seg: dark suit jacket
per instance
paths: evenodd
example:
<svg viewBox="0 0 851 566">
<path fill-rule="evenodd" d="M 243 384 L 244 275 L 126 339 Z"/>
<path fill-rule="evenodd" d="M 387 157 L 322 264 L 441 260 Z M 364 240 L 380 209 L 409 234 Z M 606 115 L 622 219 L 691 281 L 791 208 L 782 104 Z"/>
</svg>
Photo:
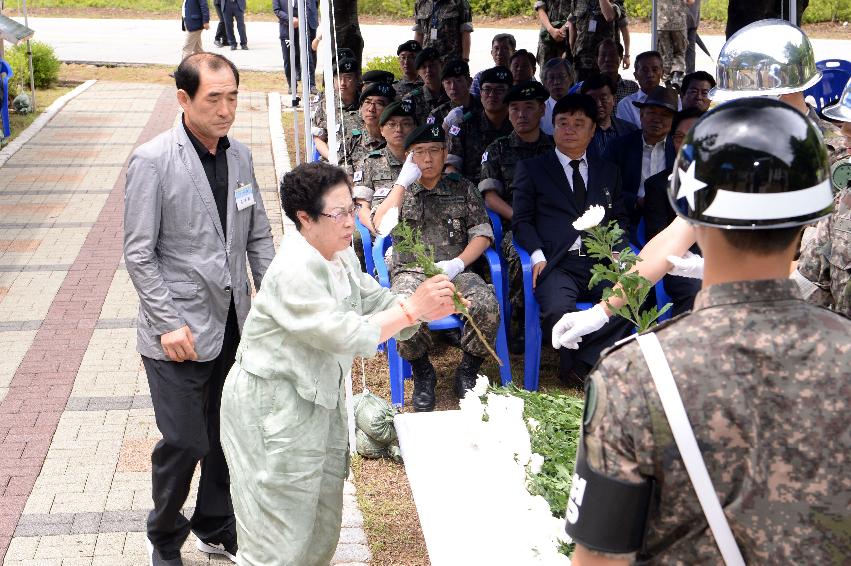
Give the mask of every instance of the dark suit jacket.
<svg viewBox="0 0 851 566">
<path fill-rule="evenodd" d="M 636 130 L 618 138 L 609 143 L 607 151 L 603 158 L 618 165 L 621 171 L 623 198 L 626 209 L 631 216 L 632 221 L 637 224 L 636 201 L 641 179 L 643 148 L 642 130 Z M 665 167 L 672 167 L 675 157 L 672 139 L 668 137 L 665 150 Z"/>
<path fill-rule="evenodd" d="M 182 19 L 182 30 L 190 32 L 202 30 L 205 23 L 209 23 L 210 17 L 209 8 L 207 0 L 186 0 L 185 15 Z"/>
<path fill-rule="evenodd" d="M 645 182 L 645 200 L 644 205 L 645 235 L 647 242 L 654 237 L 671 223 L 675 219 L 676 214 L 670 203 L 668 196 L 669 177 L 674 167 L 669 167 L 661 172 L 648 178 Z M 695 244 L 689 249 L 694 253 L 700 253 L 699 247 Z"/>
<path fill-rule="evenodd" d="M 518 162 L 513 179 L 513 216 L 512 225 L 514 236 L 520 245 L 530 252 L 540 248 L 547 258 L 549 268 L 559 263 L 580 234 L 573 228 L 572 223 L 592 205 L 601 205 L 605 208 L 606 214 L 602 223 L 606 224 L 615 219 L 625 232 L 629 233 L 629 222 L 623 203 L 621 192 L 621 179 L 618 167 L 603 160 L 587 156 L 589 166 L 585 210 L 580 210 L 575 201 L 571 187 L 554 150 L 550 150 L 536 157 Z"/>
<path fill-rule="evenodd" d="M 289 22 L 288 9 L 291 3 L 291 0 L 273 0 L 272 5 L 273 11 L 279 20 L 279 35 L 280 39 L 289 39 Z M 306 18 L 299 18 L 300 25 L 306 25 L 311 29 L 317 29 L 318 25 L 318 19 L 317 0 L 305 0 L 307 14 Z M 295 15 L 298 17 L 297 7 L 298 3 L 296 3 Z"/>
<path fill-rule="evenodd" d="M 233 11 L 234 7 L 235 8 L 244 13 L 246 10 L 246 0 L 222 0 L 222 8 L 223 12 L 229 10 Z"/>
</svg>

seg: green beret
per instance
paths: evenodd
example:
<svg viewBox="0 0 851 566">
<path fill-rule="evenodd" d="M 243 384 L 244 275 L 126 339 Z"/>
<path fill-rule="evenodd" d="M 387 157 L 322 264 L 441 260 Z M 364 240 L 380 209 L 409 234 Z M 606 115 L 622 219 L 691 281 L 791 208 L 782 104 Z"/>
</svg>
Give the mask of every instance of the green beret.
<svg viewBox="0 0 851 566">
<path fill-rule="evenodd" d="M 415 66 L 418 71 L 423 66 L 428 62 L 435 60 L 440 60 L 440 54 L 434 47 L 429 47 L 424 49 L 418 53 L 415 59 Z"/>
<path fill-rule="evenodd" d="M 405 140 L 405 150 L 409 149 L 413 145 L 421 143 L 441 142 L 441 143 L 445 142 L 445 133 L 443 129 L 440 125 L 432 124 L 423 124 L 410 133 Z"/>
<path fill-rule="evenodd" d="M 366 88 L 362 92 L 359 98 L 359 105 L 362 105 L 364 101 L 367 97 L 374 96 L 385 97 L 388 101 L 388 103 L 393 101 L 396 97 L 395 89 L 389 84 L 384 82 L 373 82 Z"/>
<path fill-rule="evenodd" d="M 365 83 L 381 82 L 391 84 L 395 81 L 395 77 L 392 72 L 381 70 L 371 70 L 362 74 L 362 81 Z"/>
<path fill-rule="evenodd" d="M 483 85 L 487 83 L 493 83 L 504 84 L 510 87 L 513 85 L 513 76 L 510 70 L 502 66 L 496 66 L 482 71 L 480 78 L 480 85 Z"/>
<path fill-rule="evenodd" d="M 416 125 L 416 114 L 414 105 L 412 101 L 407 99 L 394 102 L 387 106 L 382 113 L 379 119 L 379 125 L 382 126 L 391 118 L 395 116 L 407 117 L 411 117 Z"/>
<path fill-rule="evenodd" d="M 462 60 L 452 60 L 444 66 L 441 76 L 441 81 L 451 77 L 470 77 L 470 71 L 468 63 Z"/>
<path fill-rule="evenodd" d="M 545 101 L 549 98 L 549 93 L 542 84 L 533 80 L 529 80 L 514 86 L 508 91 L 503 100 L 505 104 L 515 101 L 528 101 L 532 100 Z"/>
<path fill-rule="evenodd" d="M 397 56 L 404 52 L 409 52 L 418 53 L 422 50 L 422 46 L 418 41 L 414 40 L 409 40 L 399 45 L 397 49 Z"/>
</svg>

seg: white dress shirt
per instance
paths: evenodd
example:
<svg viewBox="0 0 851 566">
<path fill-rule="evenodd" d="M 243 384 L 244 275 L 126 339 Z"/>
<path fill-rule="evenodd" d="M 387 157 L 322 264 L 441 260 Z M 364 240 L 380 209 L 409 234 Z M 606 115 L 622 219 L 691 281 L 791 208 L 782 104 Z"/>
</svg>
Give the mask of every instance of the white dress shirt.
<svg viewBox="0 0 851 566">
<path fill-rule="evenodd" d="M 545 101 L 545 112 L 540 122 L 540 128 L 543 133 L 552 136 L 554 127 L 553 124 L 552 115 L 553 109 L 557 101 L 551 97 Z"/>
<path fill-rule="evenodd" d="M 616 116 L 621 119 L 634 124 L 637 128 L 641 129 L 640 118 L 640 109 L 632 104 L 633 101 L 644 102 L 648 95 L 643 90 L 639 89 L 638 91 L 623 98 L 617 105 Z"/>
<path fill-rule="evenodd" d="M 654 145 L 646 143 L 642 136 L 643 146 L 641 177 L 637 194 L 638 198 L 644 198 L 646 190 L 644 186 L 645 180 L 665 169 L 665 150 L 667 137 Z"/>
<path fill-rule="evenodd" d="M 572 159 L 555 148 L 555 154 L 565 173 L 571 191 L 573 191 L 573 168 L 570 164 Z M 579 172 L 586 187 L 586 195 L 588 186 L 588 170 L 587 151 L 580 158 Z M 534 265 L 543 261 L 547 261 L 542 249 L 536 249 L 531 254 L 530 259 Z M 581 236 L 579 236 L 570 248 L 570 252 L 581 248 Z"/>
</svg>

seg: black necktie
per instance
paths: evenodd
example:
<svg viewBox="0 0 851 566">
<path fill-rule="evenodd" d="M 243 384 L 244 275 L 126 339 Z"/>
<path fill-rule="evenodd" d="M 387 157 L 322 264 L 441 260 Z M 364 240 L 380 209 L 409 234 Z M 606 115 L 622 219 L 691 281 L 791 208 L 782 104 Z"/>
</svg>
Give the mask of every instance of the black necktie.
<svg viewBox="0 0 851 566">
<path fill-rule="evenodd" d="M 580 211 L 584 212 L 586 197 L 586 187 L 579 170 L 581 160 L 571 160 L 569 163 L 573 170 L 572 181 L 573 192 L 575 200 L 579 207 Z"/>
</svg>

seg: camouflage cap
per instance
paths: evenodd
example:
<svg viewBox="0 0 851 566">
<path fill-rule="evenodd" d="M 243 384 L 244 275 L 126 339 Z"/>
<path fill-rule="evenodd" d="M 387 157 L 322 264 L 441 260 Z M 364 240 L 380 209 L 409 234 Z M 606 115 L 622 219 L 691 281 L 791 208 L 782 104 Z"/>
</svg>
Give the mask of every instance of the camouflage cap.
<svg viewBox="0 0 851 566">
<path fill-rule="evenodd" d="M 363 90 L 359 98 L 359 105 L 362 105 L 365 99 L 372 96 L 385 97 L 388 101 L 388 103 L 393 101 L 395 99 L 396 95 L 395 89 L 389 84 L 385 82 L 373 82 L 368 87 Z"/>
<path fill-rule="evenodd" d="M 483 85 L 487 83 L 507 84 L 509 87 L 513 85 L 513 76 L 510 70 L 502 66 L 496 66 L 482 71 L 480 78 L 480 84 Z"/>
<path fill-rule="evenodd" d="M 391 118 L 397 116 L 406 117 L 411 117 L 416 125 L 416 113 L 414 105 L 411 100 L 405 99 L 391 103 L 387 106 L 380 116 L 379 121 L 379 125 L 382 126 Z"/>
<path fill-rule="evenodd" d="M 443 129 L 440 125 L 432 124 L 423 124 L 410 133 L 405 140 L 405 150 L 409 149 L 413 145 L 421 143 L 441 142 L 441 143 L 445 142 L 445 133 Z"/>
<path fill-rule="evenodd" d="M 415 66 L 417 70 L 421 68 L 425 63 L 435 60 L 440 61 L 440 55 L 438 51 L 434 48 L 428 47 L 419 52 L 416 57 L 415 62 Z"/>
<path fill-rule="evenodd" d="M 543 85 L 537 81 L 531 80 L 519 84 L 512 87 L 505 96 L 503 100 L 505 104 L 516 101 L 528 101 L 532 100 L 545 101 L 549 98 L 549 93 Z"/>
<path fill-rule="evenodd" d="M 371 70 L 362 74 L 362 81 L 365 83 L 386 83 L 391 84 L 395 81 L 395 77 L 393 73 L 388 71 L 378 69 L 380 70 Z"/>
<path fill-rule="evenodd" d="M 441 76 L 441 81 L 451 77 L 465 77 L 470 78 L 470 73 L 469 64 L 465 61 L 456 59 L 448 62 L 444 67 Z"/>
<path fill-rule="evenodd" d="M 398 46 L 397 51 L 397 56 L 404 52 L 408 52 L 419 53 L 423 49 L 421 45 L 418 41 L 414 40 L 408 40 Z"/>
</svg>

